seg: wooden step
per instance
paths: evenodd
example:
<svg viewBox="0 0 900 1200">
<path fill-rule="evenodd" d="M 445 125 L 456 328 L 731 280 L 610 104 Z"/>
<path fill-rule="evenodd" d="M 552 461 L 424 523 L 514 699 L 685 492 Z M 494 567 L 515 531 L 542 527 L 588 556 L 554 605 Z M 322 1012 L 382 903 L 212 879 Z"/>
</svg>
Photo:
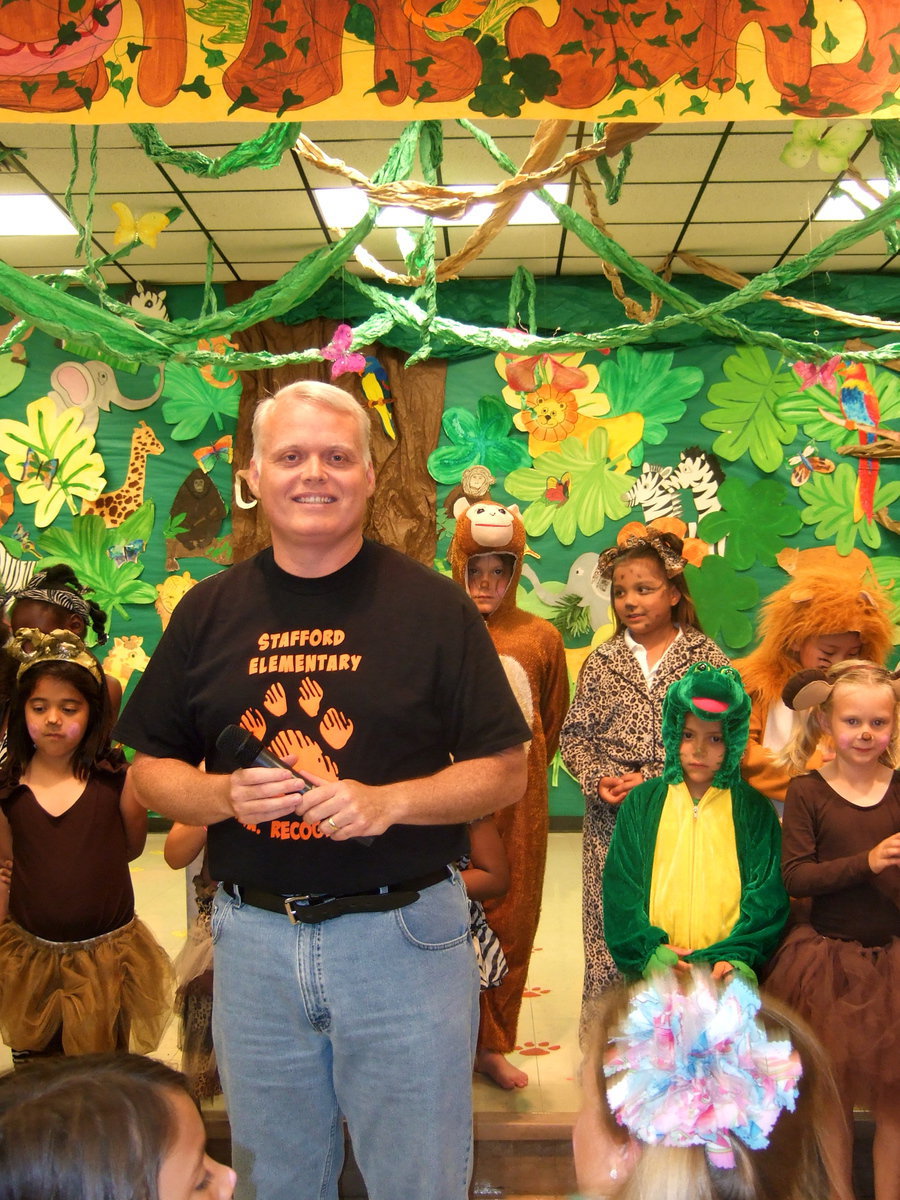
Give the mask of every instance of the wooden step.
<svg viewBox="0 0 900 1200">
<path fill-rule="evenodd" d="M 475 1160 L 471 1193 L 472 1200 L 561 1200 L 577 1192 L 571 1146 L 571 1132 L 575 1117 L 574 1113 L 526 1114 L 480 1112 L 475 1114 Z M 857 1112 L 854 1157 L 854 1188 L 858 1200 L 874 1200 L 871 1159 L 873 1125 L 868 1112 Z M 203 1114 L 207 1130 L 209 1154 L 219 1161 L 230 1163 L 231 1153 L 227 1113 L 222 1109 L 206 1109 Z M 346 1144 L 346 1157 L 339 1188 L 341 1200 L 367 1200 L 365 1189 L 348 1140 Z"/>
</svg>

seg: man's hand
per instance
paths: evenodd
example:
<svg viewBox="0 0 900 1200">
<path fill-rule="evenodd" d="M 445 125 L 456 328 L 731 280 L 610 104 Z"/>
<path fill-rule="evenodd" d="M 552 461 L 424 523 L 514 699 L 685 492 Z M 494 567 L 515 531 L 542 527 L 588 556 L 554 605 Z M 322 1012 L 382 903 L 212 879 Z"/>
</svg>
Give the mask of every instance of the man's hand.
<svg viewBox="0 0 900 1200">
<path fill-rule="evenodd" d="M 256 825 L 262 822 L 283 818 L 297 809 L 297 793 L 306 786 L 304 780 L 292 775 L 287 769 L 263 767 L 248 767 L 231 773 L 229 799 L 234 816 L 243 825 Z M 288 766 L 293 765 L 293 759 L 286 760 Z"/>
<path fill-rule="evenodd" d="M 301 797 L 295 808 L 296 813 L 311 824 L 317 822 L 323 835 L 337 842 L 356 837 L 379 835 L 395 822 L 390 803 L 391 788 L 366 785 L 354 780 L 324 780 L 304 771 L 304 776 L 315 786 Z"/>
</svg>

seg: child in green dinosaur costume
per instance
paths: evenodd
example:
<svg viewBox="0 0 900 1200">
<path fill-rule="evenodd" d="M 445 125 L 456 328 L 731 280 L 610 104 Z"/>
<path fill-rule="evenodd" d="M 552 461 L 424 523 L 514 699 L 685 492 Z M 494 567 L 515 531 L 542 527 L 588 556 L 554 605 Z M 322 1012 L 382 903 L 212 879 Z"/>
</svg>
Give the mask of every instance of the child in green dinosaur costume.
<svg viewBox="0 0 900 1200">
<path fill-rule="evenodd" d="M 603 896 L 608 946 L 620 971 L 632 980 L 658 969 L 688 971 L 697 963 L 711 968 L 714 979 L 736 972 L 752 979 L 776 948 L 788 916 L 788 901 L 780 871 L 781 835 L 772 803 L 741 779 L 740 762 L 747 739 L 751 703 L 734 668 L 698 663 L 668 688 L 663 704 L 662 735 L 666 756 L 663 775 L 635 787 L 623 802 L 612 838 L 604 875 Z"/>
</svg>

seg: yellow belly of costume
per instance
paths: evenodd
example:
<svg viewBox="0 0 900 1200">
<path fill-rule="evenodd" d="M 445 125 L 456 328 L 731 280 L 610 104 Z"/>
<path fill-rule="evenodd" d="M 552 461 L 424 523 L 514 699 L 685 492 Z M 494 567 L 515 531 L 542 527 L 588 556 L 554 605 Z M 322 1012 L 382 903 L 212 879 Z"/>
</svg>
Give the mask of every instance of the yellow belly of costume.
<svg viewBox="0 0 900 1200">
<path fill-rule="evenodd" d="M 740 909 L 741 883 L 738 862 L 730 791 L 710 788 L 695 806 L 685 784 L 669 786 L 661 817 L 655 849 L 650 898 L 650 921 L 668 932 L 671 944 L 693 950 L 704 948 L 725 938 L 737 922 Z"/>
</svg>

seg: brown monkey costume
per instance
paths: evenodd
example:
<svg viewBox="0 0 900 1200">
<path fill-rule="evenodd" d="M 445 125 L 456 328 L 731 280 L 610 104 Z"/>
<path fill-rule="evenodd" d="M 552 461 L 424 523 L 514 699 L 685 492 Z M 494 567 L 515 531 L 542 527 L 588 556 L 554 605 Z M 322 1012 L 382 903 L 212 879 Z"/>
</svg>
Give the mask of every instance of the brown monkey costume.
<svg viewBox="0 0 900 1200">
<path fill-rule="evenodd" d="M 533 734 L 528 753 L 528 786 L 523 798 L 494 816 L 510 863 L 510 887 L 505 897 L 485 902 L 486 918 L 499 937 L 510 969 L 502 985 L 482 992 L 479 1048 L 507 1054 L 515 1048 L 518 1017 L 540 911 L 549 826 L 547 768 L 557 748 L 559 733 L 568 706 L 569 684 L 562 637 L 548 621 L 518 609 L 515 602 L 522 566 L 526 534 L 516 506 L 509 508 L 484 500 L 472 504 L 460 499 L 455 507 L 456 531 L 448 553 L 454 578 L 467 591 L 467 566 L 470 558 L 480 555 L 499 555 L 513 560 L 512 577 L 496 610 L 484 619 Z"/>
</svg>

